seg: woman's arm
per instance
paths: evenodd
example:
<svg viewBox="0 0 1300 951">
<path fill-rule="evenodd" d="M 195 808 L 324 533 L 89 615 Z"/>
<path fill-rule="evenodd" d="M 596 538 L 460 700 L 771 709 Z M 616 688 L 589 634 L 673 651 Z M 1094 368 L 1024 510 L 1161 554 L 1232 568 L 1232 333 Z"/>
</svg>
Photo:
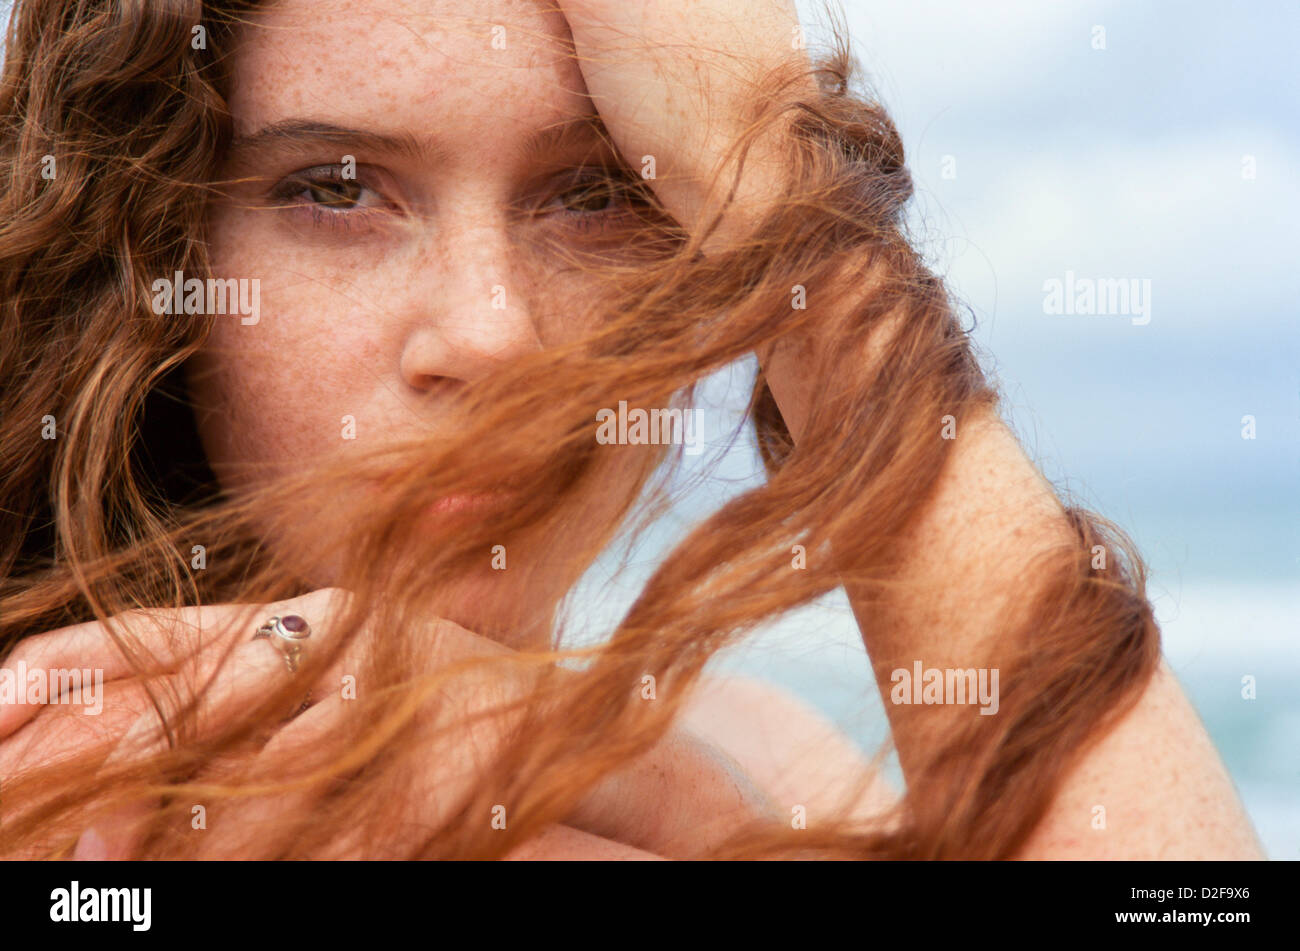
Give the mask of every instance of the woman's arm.
<svg viewBox="0 0 1300 951">
<path fill-rule="evenodd" d="M 927 667 L 970 667 L 972 657 L 991 656 L 999 612 L 1011 601 L 1035 596 L 1028 582 L 1033 558 L 1050 546 L 1067 542 L 1070 534 L 1060 503 L 1003 421 L 990 409 L 978 423 L 966 423 L 934 496 L 910 539 L 909 579 L 916 594 L 892 606 L 889 624 L 861 625 L 903 758 L 926 755 L 948 715 L 969 714 L 969 709 L 890 704 L 888 672 L 922 659 Z M 1136 705 L 1073 769 L 1045 818 L 1022 851 L 1023 858 L 1260 858 L 1263 854 L 1216 750 L 1167 665 L 1163 662 Z M 1105 807 L 1105 828 L 1093 828 L 1095 806 Z M 852 590 L 849 597 L 860 620 L 866 616 Z"/>
<path fill-rule="evenodd" d="M 891 704 L 892 670 L 911 670 L 918 659 L 927 668 L 961 669 L 981 666 L 975 659 L 996 656 L 999 617 L 1010 603 L 1034 598 L 1032 562 L 1050 547 L 1069 543 L 1071 531 L 1057 497 L 993 407 L 963 424 L 931 500 L 907 539 L 899 590 L 884 612 L 868 612 L 860 592 L 845 586 L 875 670 L 905 774 L 915 774 L 957 718 L 972 715 L 970 706 Z M 1019 858 L 1261 858 L 1264 854 L 1215 748 L 1167 665 L 1163 662 L 1136 704 L 1076 765 Z M 769 384 L 797 443 L 807 411 L 809 381 L 801 377 L 801 363 L 791 346 L 768 362 Z M 1104 807 L 1104 828 L 1095 827 L 1096 806 Z"/>
<path fill-rule="evenodd" d="M 980 418 L 966 419 L 928 508 L 912 527 L 898 581 L 907 592 L 868 617 L 862 593 L 847 585 L 889 714 L 904 772 L 914 776 L 962 711 L 951 706 L 895 705 L 888 702 L 894 668 L 977 667 L 973 659 L 993 655 L 1001 611 L 1014 599 L 1028 604 L 1037 594 L 1028 584 L 1035 555 L 1073 539 L 1060 502 L 992 408 Z M 725 162 L 727 144 L 744 130 L 754 63 L 808 65 L 798 42 L 796 10 L 788 0 L 719 0 L 692 4 L 679 0 L 562 0 L 589 91 L 615 142 L 634 168 L 654 154 L 662 176 L 652 186 L 665 207 L 690 231 L 719 197 L 702 186 Z M 1135 705 L 1076 765 L 1021 855 L 1025 857 L 1260 857 L 1261 850 L 1220 760 L 1168 667 L 1162 664 Z M 773 352 L 760 354 L 769 386 L 797 443 L 814 381 L 807 379 L 808 353 L 825 341 L 786 341 Z M 722 245 L 753 223 L 768 196 L 786 187 L 777 146 L 752 154 L 736 191 L 736 207 L 713 238 Z M 1106 828 L 1094 829 L 1094 806 L 1105 807 Z"/>
<path fill-rule="evenodd" d="M 506 855 L 506 860 L 519 861 L 648 861 L 663 860 L 661 856 L 567 826 L 555 826 L 543 832 Z"/>
<path fill-rule="evenodd" d="M 798 806 L 808 826 L 838 819 L 847 805 L 854 820 L 877 821 L 898 802 L 898 793 L 849 737 L 827 718 L 793 694 L 773 684 L 743 676 L 704 677 L 680 721 L 682 728 L 722 748 L 769 798 L 782 822 L 789 825 Z"/>
</svg>

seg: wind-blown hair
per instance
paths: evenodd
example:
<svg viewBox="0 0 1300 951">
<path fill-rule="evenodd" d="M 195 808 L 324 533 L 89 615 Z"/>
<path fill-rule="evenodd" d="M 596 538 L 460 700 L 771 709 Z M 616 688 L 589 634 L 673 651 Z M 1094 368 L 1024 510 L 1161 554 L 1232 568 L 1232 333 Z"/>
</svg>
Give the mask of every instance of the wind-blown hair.
<svg viewBox="0 0 1300 951">
<path fill-rule="evenodd" d="M 913 248 L 902 216 L 913 190 L 900 137 L 884 110 L 858 87 L 842 27 L 816 66 L 816 91 L 770 74 L 738 152 L 782 123 L 792 183 L 743 236 L 715 254 L 662 218 L 647 218 L 626 239 L 635 259 L 573 262 L 602 276 L 595 331 L 577 342 L 521 357 L 469 391 L 467 422 L 455 440 L 422 440 L 320 466 L 238 499 L 220 493 L 200 451 L 181 367 L 202 345 L 213 318 L 155 315 L 149 287 L 156 276 L 207 274 L 204 216 L 231 132 L 226 65 L 251 1 L 16 0 L 6 42 L 0 120 L 0 652 L 39 631 L 135 609 L 222 603 L 259 604 L 294 596 L 339 560 L 352 598 L 330 646 L 306 655 L 307 676 L 337 661 L 363 623 L 383 632 L 357 673 L 356 714 L 299 756 L 255 762 L 261 739 L 301 697 L 292 679 L 217 729 L 197 734 L 197 707 L 154 687 L 167 742 L 146 758 L 105 762 L 114 738 L 63 761 L 4 778 L 0 855 L 66 856 L 81 830 L 127 803 L 150 804 L 137 857 L 184 858 L 197 850 L 190 810 L 289 791 L 315 800 L 251 834 L 239 854 L 250 859 L 319 857 L 339 838 L 391 842 L 396 806 L 432 748 L 419 711 L 453 696 L 452 682 L 517 665 L 536 679 L 507 741 L 488 750 L 462 785 L 441 784 L 437 820 L 398 840 L 385 857 L 499 857 L 566 815 L 600 780 L 652 747 L 669 729 L 710 657 L 762 624 L 843 584 L 869 609 L 887 604 L 906 531 L 917 522 L 956 442 L 938 435 L 945 416 L 961 425 L 997 400 L 945 288 Z M 1023 847 L 1078 757 L 1137 697 L 1158 663 L 1159 636 L 1145 592 L 1145 567 L 1130 541 L 1101 518 L 1066 504 L 1074 541 L 1043 554 L 999 631 L 1000 713 L 966 718 L 914 775 L 889 821 L 743 827 L 708 855 L 1004 859 Z M 797 448 L 760 371 L 748 412 L 769 478 L 713 513 L 666 557 L 607 642 L 580 652 L 559 652 L 564 625 L 553 624 L 552 651 L 528 649 L 424 674 L 429 592 L 485 562 L 494 545 L 530 545 L 575 581 L 628 520 L 661 511 L 675 459 L 664 446 L 598 446 L 593 422 L 600 407 L 685 405 L 696 380 L 801 329 L 832 336 L 850 371 L 823 377 Z M 517 506 L 473 522 L 434 551 L 421 544 L 418 514 L 445 495 L 526 486 Z M 606 454 L 618 454 L 636 473 L 600 536 L 579 551 L 555 542 L 599 482 Z M 116 628 L 117 645 L 143 672 L 152 662 L 142 645 Z M 791 570 L 792 546 L 803 545 L 815 570 Z M 640 699 L 644 675 L 656 677 L 658 702 Z M 487 821 L 500 803 L 511 819 L 504 830 Z M 206 547 L 207 568 L 191 569 L 193 545 Z M 807 288 L 808 308 L 791 308 L 793 286 Z M 58 438 L 40 439 L 43 417 L 54 416 Z M 318 512 L 341 504 L 326 536 Z M 43 156 L 56 156 L 57 177 L 41 177 Z M 195 25 L 206 27 L 205 49 L 190 43 Z M 1109 552 L 1105 568 L 1093 567 L 1094 545 Z"/>
</svg>

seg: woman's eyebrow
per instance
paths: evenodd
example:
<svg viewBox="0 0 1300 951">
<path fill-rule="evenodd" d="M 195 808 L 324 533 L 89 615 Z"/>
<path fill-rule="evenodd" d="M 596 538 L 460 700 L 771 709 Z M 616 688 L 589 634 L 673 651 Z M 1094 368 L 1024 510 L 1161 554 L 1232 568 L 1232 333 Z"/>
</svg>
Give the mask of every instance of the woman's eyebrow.
<svg viewBox="0 0 1300 951">
<path fill-rule="evenodd" d="M 346 146 L 435 162 L 445 162 L 453 151 L 436 143 L 432 137 L 420 137 L 408 132 L 391 133 L 339 125 L 308 119 L 291 118 L 272 123 L 250 133 L 236 135 L 231 142 L 230 157 L 237 160 L 262 147 L 285 148 L 317 146 L 327 144 Z M 528 134 L 517 150 L 517 158 L 526 163 L 536 163 L 556 154 L 586 148 L 597 152 L 609 142 L 597 114 L 572 117 Z"/>
<path fill-rule="evenodd" d="M 230 152 L 232 157 L 237 159 L 263 147 L 287 148 L 329 144 L 352 146 L 371 151 L 435 161 L 445 158 L 450 153 L 428 139 L 423 139 L 410 133 L 383 133 L 372 130 L 348 127 L 312 120 L 291 118 L 275 122 L 250 133 L 236 135 L 231 143 Z"/>
</svg>

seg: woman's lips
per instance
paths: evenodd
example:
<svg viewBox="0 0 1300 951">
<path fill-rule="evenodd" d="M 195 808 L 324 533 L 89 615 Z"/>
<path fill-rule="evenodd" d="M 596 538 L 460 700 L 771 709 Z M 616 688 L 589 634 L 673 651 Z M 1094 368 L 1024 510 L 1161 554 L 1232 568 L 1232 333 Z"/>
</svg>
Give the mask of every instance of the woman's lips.
<svg viewBox="0 0 1300 951">
<path fill-rule="evenodd" d="M 501 492 L 487 492 L 485 493 L 461 493 L 444 496 L 431 503 L 423 510 L 424 516 L 433 521 L 444 521 L 449 518 L 464 515 L 478 514 L 504 507 L 512 498 L 512 494 Z M 377 495 L 383 491 L 377 483 L 371 487 L 371 491 Z"/>
<path fill-rule="evenodd" d="M 429 512 L 434 515 L 456 514 L 479 511 L 499 505 L 505 500 L 505 496 L 497 494 L 461 494 L 443 497 L 430 506 Z"/>
<path fill-rule="evenodd" d="M 439 499 L 429 507 L 429 512 L 464 512 L 470 509 L 479 508 L 493 500 L 493 496 L 487 495 L 448 495 L 444 498 Z"/>
</svg>

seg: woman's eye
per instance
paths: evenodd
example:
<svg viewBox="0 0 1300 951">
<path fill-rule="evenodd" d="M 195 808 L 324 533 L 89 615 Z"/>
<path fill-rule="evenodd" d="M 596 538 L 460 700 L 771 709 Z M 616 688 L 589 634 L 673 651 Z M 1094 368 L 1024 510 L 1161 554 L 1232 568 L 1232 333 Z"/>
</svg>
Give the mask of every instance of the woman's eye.
<svg viewBox="0 0 1300 951">
<path fill-rule="evenodd" d="M 566 225 L 584 232 L 606 229 L 630 220 L 649 206 L 647 197 L 636 182 L 605 170 L 599 170 L 582 177 L 561 190 L 555 200 L 559 216 Z"/>
<path fill-rule="evenodd" d="M 345 177 L 343 165 L 311 168 L 291 175 L 273 189 L 272 198 L 278 207 L 310 215 L 313 224 L 328 228 L 351 229 L 363 226 L 372 214 L 384 212 L 389 206 L 382 195 L 351 175 Z"/>
<path fill-rule="evenodd" d="M 607 210 L 619 196 L 615 186 L 609 182 L 595 182 L 582 185 L 565 193 L 561 198 L 566 210 L 590 213 Z"/>
<path fill-rule="evenodd" d="M 340 210 L 347 210 L 359 204 L 363 188 L 354 181 L 328 181 L 324 182 L 312 182 L 307 185 L 307 190 L 314 202 Z"/>
</svg>

